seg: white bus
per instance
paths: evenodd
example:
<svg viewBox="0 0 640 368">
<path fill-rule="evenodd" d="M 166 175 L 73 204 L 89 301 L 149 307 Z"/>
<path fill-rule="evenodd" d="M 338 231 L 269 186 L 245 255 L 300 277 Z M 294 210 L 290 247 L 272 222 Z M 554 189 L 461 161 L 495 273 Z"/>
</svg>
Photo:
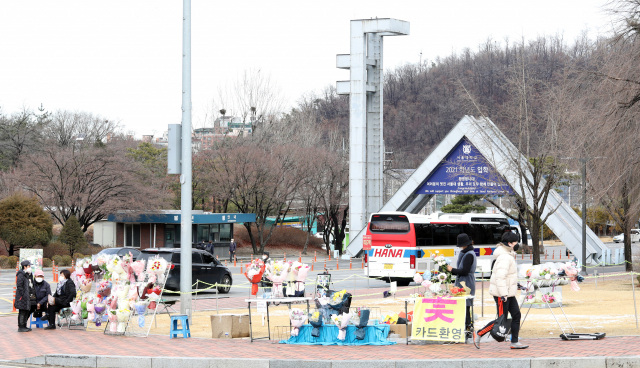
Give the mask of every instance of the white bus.
<svg viewBox="0 0 640 368">
<path fill-rule="evenodd" d="M 365 251 L 365 267 L 364 274 L 373 278 L 383 278 L 386 282 L 397 281 L 399 286 L 406 286 L 411 282 L 416 271 L 422 273 L 432 269 L 431 255 L 443 255 L 451 259 L 454 267 L 457 254 L 456 246 L 458 234 L 465 233 L 470 236 L 474 242 L 475 252 L 478 257 L 478 272 L 483 271 L 489 274 L 493 250 L 500 241 L 503 233 L 512 229 L 505 215 L 499 214 L 472 213 L 456 214 L 437 213 L 430 215 L 420 215 L 403 212 L 383 212 L 372 214 L 367 225 L 367 234 L 371 240 L 371 249 Z"/>
</svg>

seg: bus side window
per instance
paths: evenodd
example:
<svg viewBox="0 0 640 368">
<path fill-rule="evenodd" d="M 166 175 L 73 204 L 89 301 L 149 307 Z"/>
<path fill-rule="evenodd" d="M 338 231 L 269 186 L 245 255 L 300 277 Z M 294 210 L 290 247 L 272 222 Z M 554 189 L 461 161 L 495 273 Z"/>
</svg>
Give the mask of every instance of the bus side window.
<svg viewBox="0 0 640 368">
<path fill-rule="evenodd" d="M 448 238 L 449 240 L 447 244 L 445 245 L 457 245 L 457 236 L 462 233 L 464 232 L 463 225 L 455 224 L 451 224 L 453 225 L 448 225 L 449 227 L 449 234 Z"/>
<path fill-rule="evenodd" d="M 433 235 L 433 225 L 427 224 L 415 224 L 416 242 L 416 246 L 434 246 Z"/>
<path fill-rule="evenodd" d="M 439 224 L 434 224 L 433 227 L 433 239 L 434 245 L 440 246 L 444 245 L 448 245 L 448 230 L 447 225 Z"/>
</svg>

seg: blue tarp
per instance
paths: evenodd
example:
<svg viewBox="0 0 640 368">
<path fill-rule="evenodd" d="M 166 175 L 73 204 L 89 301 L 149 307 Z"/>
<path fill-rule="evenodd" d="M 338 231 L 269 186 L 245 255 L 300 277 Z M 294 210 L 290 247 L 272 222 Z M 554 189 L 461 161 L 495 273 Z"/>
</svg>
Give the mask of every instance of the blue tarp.
<svg viewBox="0 0 640 368">
<path fill-rule="evenodd" d="M 337 325 L 323 325 L 320 329 L 320 335 L 318 338 L 311 336 L 312 326 L 308 324 L 301 327 L 298 336 L 293 336 L 289 339 L 280 341 L 281 344 L 319 345 L 392 345 L 397 343 L 386 340 L 389 333 L 389 325 L 385 324 L 371 325 L 365 327 L 366 332 L 364 340 L 359 340 L 355 338 L 356 327 L 352 325 L 348 325 L 345 341 L 338 340 L 337 336 L 339 331 Z"/>
</svg>

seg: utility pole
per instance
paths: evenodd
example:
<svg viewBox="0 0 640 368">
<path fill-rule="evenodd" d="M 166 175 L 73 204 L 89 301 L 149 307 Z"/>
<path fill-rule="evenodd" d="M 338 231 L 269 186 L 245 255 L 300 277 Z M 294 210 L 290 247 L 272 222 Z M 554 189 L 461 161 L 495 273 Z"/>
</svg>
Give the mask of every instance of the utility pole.
<svg viewBox="0 0 640 368">
<path fill-rule="evenodd" d="M 181 220 L 180 291 L 180 313 L 191 317 L 192 291 L 192 169 L 191 126 L 192 109 L 191 92 L 191 0 L 183 0 L 183 41 L 182 66 L 182 134 L 181 175 L 180 179 L 181 187 Z"/>
</svg>

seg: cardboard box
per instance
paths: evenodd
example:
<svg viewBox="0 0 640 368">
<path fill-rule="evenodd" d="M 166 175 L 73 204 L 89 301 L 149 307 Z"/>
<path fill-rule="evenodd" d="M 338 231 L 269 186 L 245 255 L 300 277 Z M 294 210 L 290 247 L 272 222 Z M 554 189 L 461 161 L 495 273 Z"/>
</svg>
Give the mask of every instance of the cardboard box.
<svg viewBox="0 0 640 368">
<path fill-rule="evenodd" d="M 399 334 L 401 339 L 402 338 L 407 338 L 407 329 L 405 324 L 394 324 L 390 326 L 389 334 Z M 412 325 L 410 322 L 408 325 L 408 335 L 411 336 L 411 333 Z"/>
<path fill-rule="evenodd" d="M 249 327 L 249 314 L 220 314 L 210 316 L 212 332 L 212 338 L 233 338 L 248 337 L 250 336 Z"/>
</svg>

